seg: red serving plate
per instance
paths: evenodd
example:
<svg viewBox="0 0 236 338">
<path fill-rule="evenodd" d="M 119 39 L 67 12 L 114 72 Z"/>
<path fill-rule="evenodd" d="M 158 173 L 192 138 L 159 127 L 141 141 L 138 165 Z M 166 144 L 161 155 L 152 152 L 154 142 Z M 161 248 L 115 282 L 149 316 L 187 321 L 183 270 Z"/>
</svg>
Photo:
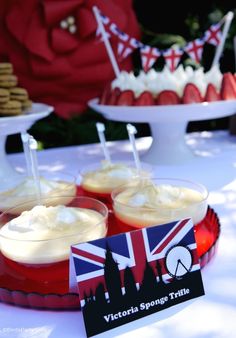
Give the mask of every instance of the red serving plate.
<svg viewBox="0 0 236 338">
<path fill-rule="evenodd" d="M 15 287 L 9 287 L 5 276 L 1 272 L 1 260 L 0 262 L 0 301 L 6 303 L 14 304 L 14 305 L 32 308 L 63 310 L 76 310 L 80 309 L 80 301 L 78 293 L 67 293 L 59 294 L 30 292 L 25 292 L 17 287 L 17 281 Z M 203 221 L 202 221 L 195 226 L 195 234 L 200 262 L 202 268 L 209 262 L 216 253 L 218 241 L 220 234 L 220 223 L 217 215 L 211 207 L 208 207 L 207 214 Z M 110 212 L 108 222 L 108 236 L 118 234 L 122 232 L 117 225 L 115 218 L 112 212 Z M 79 188 L 77 193 L 81 195 Z"/>
</svg>

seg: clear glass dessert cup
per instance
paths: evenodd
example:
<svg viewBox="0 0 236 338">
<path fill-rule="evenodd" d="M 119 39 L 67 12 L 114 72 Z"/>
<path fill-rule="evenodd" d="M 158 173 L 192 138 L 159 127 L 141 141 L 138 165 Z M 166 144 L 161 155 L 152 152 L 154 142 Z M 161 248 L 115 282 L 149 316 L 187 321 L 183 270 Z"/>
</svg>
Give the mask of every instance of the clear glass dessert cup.
<svg viewBox="0 0 236 338">
<path fill-rule="evenodd" d="M 1 286 L 14 290 L 22 290 L 26 292 L 37 292 L 45 294 L 50 293 L 57 293 L 62 294 L 68 292 L 69 284 L 69 258 L 71 245 L 96 239 L 106 237 L 108 225 L 107 221 L 108 217 L 108 209 L 104 204 L 97 200 L 86 197 L 82 197 L 68 198 L 71 196 L 65 196 L 71 201 L 66 207 L 75 208 L 76 211 L 85 209 L 91 213 L 96 214 L 95 223 L 87 225 L 77 222 L 69 233 L 63 233 L 63 231 L 56 231 L 55 233 L 48 235 L 46 230 L 43 235 L 33 234 L 28 230 L 20 237 L 16 235 L 6 235 L 0 228 L 0 266 Z M 11 209 L 0 215 L 0 222 L 6 224 L 14 218 L 15 211 Z M 24 210 L 29 210 L 32 203 L 32 201 L 21 204 L 20 208 Z M 52 197 L 51 206 L 55 206 L 55 204 Z M 56 201 L 59 199 L 54 197 Z M 32 204 L 36 204 L 35 200 Z M 19 206 L 15 207 L 19 210 Z M 44 239 L 38 238 L 39 236 Z"/>
<path fill-rule="evenodd" d="M 91 164 L 85 167 L 79 172 L 80 182 L 81 187 L 84 195 L 97 199 L 101 201 L 107 205 L 110 210 L 112 206 L 112 201 L 111 194 L 114 189 L 129 182 L 131 180 L 137 180 L 144 177 L 151 177 L 153 172 L 152 166 L 146 163 L 141 163 L 141 172 L 139 173 L 136 168 L 134 161 L 121 161 L 112 161 L 112 164 L 116 165 L 120 164 L 132 169 L 132 175 L 126 175 L 122 176 L 122 173 L 114 174 L 109 174 L 105 175 L 104 173 L 100 174 L 99 173 L 102 167 L 102 163 L 97 163 Z"/>
<path fill-rule="evenodd" d="M 70 173 L 61 172 L 39 171 L 41 191 L 41 196 L 44 200 L 45 205 L 52 205 L 53 201 L 55 205 L 60 204 L 66 204 L 70 202 L 76 195 L 76 177 Z M 17 179 L 19 180 L 13 184 L 11 189 L 4 191 L 0 191 L 0 212 L 4 212 L 9 209 L 17 215 L 24 211 L 20 207 L 23 203 L 27 202 L 30 209 L 37 204 L 37 193 L 36 186 L 34 182 L 32 177 L 22 174 L 21 178 Z M 58 196 L 58 199 L 54 198 Z M 17 204 L 19 207 L 17 210 Z M 30 205 L 30 201 L 32 202 Z"/>
<path fill-rule="evenodd" d="M 154 178 L 148 181 L 144 180 L 137 182 L 130 182 L 130 183 L 119 187 L 112 192 L 113 209 L 119 229 L 123 232 L 149 226 L 162 224 L 186 218 L 192 218 L 194 224 L 196 224 L 203 220 L 206 215 L 208 206 L 207 201 L 208 195 L 208 191 L 202 184 L 182 179 L 168 178 Z M 152 192 L 154 186 L 155 187 L 166 186 L 175 189 L 175 194 L 173 199 L 170 203 L 169 197 L 165 195 L 162 199 L 162 203 L 155 204 L 153 196 L 153 202 L 151 206 L 141 205 L 134 205 L 129 202 L 123 202 L 121 197 L 123 193 L 127 193 L 128 189 L 134 189 L 142 195 L 142 190 L 144 186 L 150 188 Z M 185 188 L 197 194 L 200 194 L 200 199 L 191 201 L 186 206 L 185 199 L 189 197 L 184 197 L 184 193 L 179 190 L 179 188 Z"/>
</svg>

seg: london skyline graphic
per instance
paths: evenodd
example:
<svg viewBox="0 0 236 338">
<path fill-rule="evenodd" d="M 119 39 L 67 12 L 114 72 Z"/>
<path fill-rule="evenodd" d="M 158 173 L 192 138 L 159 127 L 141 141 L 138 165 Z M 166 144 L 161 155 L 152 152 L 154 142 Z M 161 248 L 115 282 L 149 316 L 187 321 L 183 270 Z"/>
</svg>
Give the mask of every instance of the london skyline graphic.
<svg viewBox="0 0 236 338">
<path fill-rule="evenodd" d="M 78 282 L 80 296 L 86 331 L 88 336 L 92 336 L 125 324 L 151 314 L 165 309 L 169 307 L 200 296 L 204 295 L 204 291 L 200 269 L 196 250 L 190 250 L 195 240 L 192 226 L 187 228 L 189 225 L 185 223 L 182 227 L 185 231 L 181 239 L 177 241 L 170 240 L 169 247 L 164 258 L 152 260 L 150 263 L 147 259 L 148 254 L 139 257 L 139 261 L 142 260 L 142 266 L 139 276 L 139 280 L 137 283 L 137 274 L 133 267 L 127 265 L 121 270 L 114 251 L 114 241 L 119 247 L 119 244 L 124 246 L 124 238 L 131 236 L 138 238 L 140 248 L 144 230 L 135 231 L 127 234 L 123 234 L 90 242 L 103 247 L 105 255 L 104 259 L 101 265 L 103 269 L 103 273 L 102 278 L 95 279 L 95 284 L 89 284 L 89 279 L 84 281 Z M 187 266 L 183 256 L 176 257 L 175 266 L 170 273 L 168 266 L 168 253 L 173 251 L 173 255 L 186 251 L 191 259 L 191 264 Z M 166 235 L 171 229 L 180 228 L 179 223 L 173 221 L 162 235 L 166 240 Z M 76 266 L 77 272 L 84 268 L 80 264 Z M 152 238 L 156 227 L 153 227 L 150 238 Z M 177 274 L 180 266 L 181 273 Z M 160 235 L 161 229 L 157 229 Z M 76 248 L 81 247 L 78 244 Z M 176 253 L 174 251 L 177 248 Z"/>
</svg>

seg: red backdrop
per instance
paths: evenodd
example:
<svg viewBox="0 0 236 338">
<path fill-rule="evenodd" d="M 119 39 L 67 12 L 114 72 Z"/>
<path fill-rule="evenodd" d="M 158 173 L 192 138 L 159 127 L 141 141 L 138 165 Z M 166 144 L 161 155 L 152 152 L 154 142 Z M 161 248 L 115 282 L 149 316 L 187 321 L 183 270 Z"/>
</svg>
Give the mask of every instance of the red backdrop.
<svg viewBox="0 0 236 338">
<path fill-rule="evenodd" d="M 0 13 L 0 61 L 11 61 L 14 67 L 14 73 L 19 77 L 19 85 L 26 88 L 29 92 L 31 99 L 36 102 L 43 102 L 53 105 L 57 114 L 66 118 L 82 112 L 86 109 L 87 100 L 100 94 L 104 85 L 115 77 L 104 44 L 95 36 L 97 25 L 92 10 L 92 6 L 97 5 L 104 14 L 110 18 L 121 30 L 134 37 L 140 39 L 140 30 L 132 6 L 132 0 L 23 0 L 1 0 Z M 70 16 L 74 17 L 77 30 L 74 34 L 60 27 L 60 22 Z M 132 68 L 131 58 L 129 57 L 119 64 L 120 68 L 128 70 Z M 113 50 L 116 51 L 116 42 L 112 41 Z"/>
</svg>

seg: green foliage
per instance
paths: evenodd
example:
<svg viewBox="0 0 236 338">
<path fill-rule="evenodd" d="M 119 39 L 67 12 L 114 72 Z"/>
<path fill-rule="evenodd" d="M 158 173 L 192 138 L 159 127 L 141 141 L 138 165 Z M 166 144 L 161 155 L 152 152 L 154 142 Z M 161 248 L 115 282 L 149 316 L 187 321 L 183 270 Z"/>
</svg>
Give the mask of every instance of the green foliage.
<svg viewBox="0 0 236 338">
<path fill-rule="evenodd" d="M 140 27 L 142 28 L 143 36 L 142 40 L 144 44 L 146 43 L 150 45 L 151 46 L 158 46 L 158 48 L 163 49 L 168 48 L 173 45 L 177 45 L 181 47 L 185 45 L 186 41 L 183 37 L 179 35 L 163 34 L 157 34 L 144 28 L 145 27 Z"/>
<path fill-rule="evenodd" d="M 107 141 L 127 139 L 128 137 L 126 127 L 126 123 L 107 120 L 100 114 L 88 109 L 85 113 L 76 117 L 66 120 L 61 118 L 54 113 L 45 118 L 38 121 L 34 124 L 28 132 L 38 140 L 40 150 L 55 147 L 59 147 L 92 143 L 99 142 L 96 127 L 96 122 L 101 122 L 105 124 L 106 130 L 105 134 Z M 9 135 L 6 148 L 8 153 L 22 151 L 21 141 L 19 135 Z M 138 132 L 137 136 L 145 136 L 150 134 L 148 125 L 144 124 L 136 124 Z"/>
</svg>

